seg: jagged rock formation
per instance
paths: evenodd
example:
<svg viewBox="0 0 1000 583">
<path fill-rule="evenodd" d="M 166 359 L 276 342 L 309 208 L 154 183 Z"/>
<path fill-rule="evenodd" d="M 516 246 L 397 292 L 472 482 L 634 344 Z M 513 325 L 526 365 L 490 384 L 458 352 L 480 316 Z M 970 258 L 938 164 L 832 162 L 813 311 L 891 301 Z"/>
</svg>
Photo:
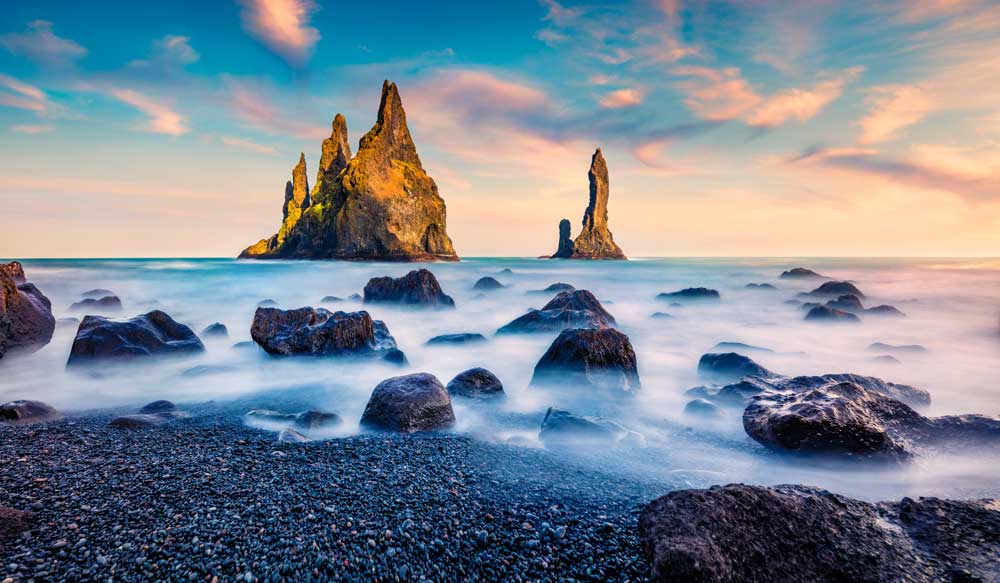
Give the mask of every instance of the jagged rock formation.
<svg viewBox="0 0 1000 583">
<path fill-rule="evenodd" d="M 240 258 L 290 258 L 412 261 L 459 260 L 446 231 L 446 209 L 435 182 L 424 170 L 407 126 L 405 114 L 396 85 L 386 81 L 383 86 L 377 122 L 361 140 L 357 154 L 352 159 L 347 137 L 346 121 L 339 113 L 332 123 L 332 135 L 324 141 L 316 182 L 310 196 L 306 182 L 304 156 L 294 172 L 290 190 L 286 189 L 285 219 L 277 235 L 259 242 L 240 253 Z"/>
<path fill-rule="evenodd" d="M 615 242 L 607 224 L 608 219 L 609 178 L 607 164 L 599 147 L 594 153 L 588 174 L 590 187 L 590 197 L 588 206 L 584 214 L 581 233 L 574 241 L 571 237 L 570 224 L 566 218 L 561 221 L 559 227 L 559 246 L 552 258 L 585 259 L 626 259 L 625 254 Z"/>
</svg>

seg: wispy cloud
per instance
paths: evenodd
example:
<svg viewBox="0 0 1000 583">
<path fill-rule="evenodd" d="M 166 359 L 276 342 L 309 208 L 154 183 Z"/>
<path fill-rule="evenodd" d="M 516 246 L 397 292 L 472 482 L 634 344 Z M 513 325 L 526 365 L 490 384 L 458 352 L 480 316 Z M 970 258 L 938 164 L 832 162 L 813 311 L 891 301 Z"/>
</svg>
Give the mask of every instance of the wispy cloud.
<svg viewBox="0 0 1000 583">
<path fill-rule="evenodd" d="M 220 139 L 221 142 L 229 146 L 258 153 L 270 155 L 277 155 L 276 149 L 270 146 L 259 144 L 251 140 L 229 136 L 222 136 Z"/>
<path fill-rule="evenodd" d="M 310 0 L 238 0 L 243 8 L 241 17 L 244 29 L 293 66 L 301 67 L 308 61 L 316 44 L 321 38 L 320 32 L 310 25 L 311 16 L 317 9 L 316 4 Z"/>
<path fill-rule="evenodd" d="M 167 105 L 159 102 L 144 94 L 131 89 L 109 88 L 107 94 L 116 99 L 131 106 L 144 114 L 148 117 L 147 123 L 139 128 L 145 131 L 174 136 L 182 135 L 188 132 L 185 117 Z"/>
<path fill-rule="evenodd" d="M 37 63 L 50 66 L 65 66 L 86 55 L 88 50 L 73 40 L 57 36 L 53 31 L 53 23 L 43 20 L 36 20 L 28 23 L 26 31 L 19 33 L 9 33 L 0 35 L 0 45 L 12 53 L 18 55 L 23 56 Z"/>
<path fill-rule="evenodd" d="M 5 74 L 0 73 L 0 105 L 34 112 L 40 116 L 50 112 L 52 105 L 46 93 L 40 88 Z"/>
<path fill-rule="evenodd" d="M 27 134 L 31 135 L 45 133 L 52 131 L 54 126 L 47 124 L 39 124 L 35 125 L 25 124 L 15 125 L 9 127 L 9 131 L 16 133 Z"/>
<path fill-rule="evenodd" d="M 916 85 L 888 85 L 875 87 L 869 90 L 866 102 L 870 110 L 858 123 L 862 131 L 859 142 L 866 144 L 882 142 L 897 138 L 904 129 L 923 120 L 937 105 L 934 98 L 924 89 Z"/>
<path fill-rule="evenodd" d="M 599 102 L 602 107 L 610 109 L 615 109 L 627 107 L 632 107 L 641 104 L 645 96 L 645 91 L 637 88 L 624 88 L 618 90 L 612 91 L 604 95 Z"/>
<path fill-rule="evenodd" d="M 863 67 L 852 67 L 841 72 L 832 78 L 821 81 L 809 89 L 794 88 L 781 91 L 765 99 L 760 106 L 751 111 L 745 122 L 755 127 L 775 127 L 783 124 L 792 119 L 802 122 L 814 117 L 828 105 L 840 97 L 846 85 L 854 81 L 863 70 Z"/>
</svg>

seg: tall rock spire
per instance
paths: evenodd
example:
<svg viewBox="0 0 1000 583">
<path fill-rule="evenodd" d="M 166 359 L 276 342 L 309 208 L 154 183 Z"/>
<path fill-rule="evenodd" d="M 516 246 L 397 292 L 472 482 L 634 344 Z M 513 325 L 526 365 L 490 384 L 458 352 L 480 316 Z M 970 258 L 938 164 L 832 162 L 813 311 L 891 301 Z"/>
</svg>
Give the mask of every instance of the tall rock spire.
<svg viewBox="0 0 1000 583">
<path fill-rule="evenodd" d="M 573 257 L 589 259 L 625 259 L 625 255 L 615 242 L 607 224 L 608 217 L 609 179 L 607 164 L 599 147 L 593 155 L 588 175 L 590 195 L 589 203 L 583 217 L 581 234 L 573 242 Z"/>
<path fill-rule="evenodd" d="M 395 83 L 390 83 L 386 80 L 383 85 L 377 120 L 371 130 L 361 139 L 359 149 L 359 157 L 364 150 L 372 150 L 378 152 L 380 159 L 401 161 L 423 169 L 407 125 L 406 116 L 402 106 L 402 102 Z"/>
<path fill-rule="evenodd" d="M 571 222 L 567 219 L 562 219 L 559 224 L 559 236 L 557 252 L 550 257 L 554 258 L 572 258 L 574 249 L 574 242 L 571 236 Z"/>
<path fill-rule="evenodd" d="M 310 205 L 310 199 L 308 187 L 307 170 L 304 153 L 300 153 L 300 159 L 297 165 L 292 170 L 292 180 L 286 183 L 285 200 L 283 207 L 283 223 L 277 235 L 277 245 L 283 243 L 288 234 L 299 220 L 304 209 Z"/>
<path fill-rule="evenodd" d="M 313 199 L 322 190 L 325 185 L 334 181 L 339 174 L 348 164 L 352 157 L 348 136 L 346 120 L 342 114 L 337 113 L 332 123 L 331 135 L 323 141 L 317 176 L 312 192 Z"/>
</svg>

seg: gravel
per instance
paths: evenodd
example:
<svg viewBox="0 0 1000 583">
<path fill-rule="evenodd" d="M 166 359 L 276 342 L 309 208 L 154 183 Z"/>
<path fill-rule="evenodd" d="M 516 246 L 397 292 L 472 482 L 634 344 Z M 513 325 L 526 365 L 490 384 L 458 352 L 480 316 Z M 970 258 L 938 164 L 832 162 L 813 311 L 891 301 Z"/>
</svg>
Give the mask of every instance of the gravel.
<svg viewBox="0 0 1000 583">
<path fill-rule="evenodd" d="M 649 566 L 640 555 L 636 523 L 643 504 L 666 491 L 666 486 L 597 471 L 547 451 L 485 443 L 458 434 L 369 435 L 305 443 L 278 443 L 276 434 L 244 426 L 239 417 L 249 409 L 232 404 L 208 404 L 188 417 L 147 429 L 127 431 L 107 427 L 113 412 L 95 412 L 35 426 L 0 426 L 0 506 L 32 513 L 27 529 L 0 541 L 0 581 L 232 581 L 249 582 L 370 581 L 648 581 Z"/>
</svg>

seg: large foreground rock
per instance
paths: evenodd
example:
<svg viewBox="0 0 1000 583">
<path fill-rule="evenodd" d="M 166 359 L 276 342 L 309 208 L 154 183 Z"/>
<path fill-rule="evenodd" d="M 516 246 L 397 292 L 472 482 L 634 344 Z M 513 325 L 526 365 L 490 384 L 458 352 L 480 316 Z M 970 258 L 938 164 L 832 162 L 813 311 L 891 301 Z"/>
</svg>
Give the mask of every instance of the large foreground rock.
<svg viewBox="0 0 1000 583">
<path fill-rule="evenodd" d="M 400 278 L 393 278 L 388 276 L 372 278 L 366 285 L 364 289 L 364 303 L 393 303 L 412 306 L 447 308 L 454 307 L 454 301 L 451 297 L 444 293 L 433 273 L 426 269 L 421 269 L 412 271 Z"/>
<path fill-rule="evenodd" d="M 571 237 L 571 223 L 565 218 L 559 223 L 559 239 L 557 251 L 550 257 L 554 258 L 577 259 L 626 259 L 625 254 L 615 242 L 608 226 L 609 174 L 607 164 L 599 147 L 593 155 L 590 168 L 588 172 L 590 199 L 583 218 L 581 232 L 574 241 Z"/>
<path fill-rule="evenodd" d="M 703 490 L 681 490 L 666 495 L 650 503 L 639 516 L 639 535 L 643 553 L 651 565 L 652 580 L 662 583 L 884 583 L 997 582 L 1000 571 L 1000 503 L 995 500 L 962 501 L 922 498 L 872 504 L 804 486 L 779 486 L 772 488 L 735 484 Z"/>
<path fill-rule="evenodd" d="M 88 315 L 81 322 L 72 346 L 67 364 L 71 366 L 100 361 L 121 361 L 157 355 L 175 355 L 197 353 L 205 350 L 201 341 L 190 328 L 177 322 L 164 312 L 157 310 L 124 321 L 117 321 L 98 316 Z"/>
<path fill-rule="evenodd" d="M 55 328 L 55 319 L 51 311 L 51 301 L 33 284 L 23 282 L 23 272 L 18 263 L 7 264 L 0 271 L 0 359 L 9 350 L 28 351 L 36 350 L 49 343 Z M 11 273 L 18 276 L 15 280 Z M 10 267 L 15 264 L 17 269 Z"/>
<path fill-rule="evenodd" d="M 628 338 L 624 333 L 612 328 L 594 329 L 567 329 L 560 333 L 536 365 L 531 384 L 551 384 L 575 387 L 581 385 L 587 387 L 602 388 L 627 392 L 638 390 L 641 386 L 637 368 L 636 355 Z"/>
<path fill-rule="evenodd" d="M 331 137 L 324 141 L 316 187 L 305 197 L 305 162 L 300 158 L 301 172 L 293 173 L 292 193 L 285 198 L 296 203 L 293 209 L 300 214 L 292 224 L 293 213 L 286 211 L 280 233 L 245 249 L 239 257 L 254 258 L 296 258 L 407 261 L 458 260 L 446 228 L 446 209 L 435 182 L 424 170 L 409 131 L 399 92 L 395 84 L 386 81 L 383 85 L 376 124 L 362 139 L 356 155 L 352 159 L 348 143 L 346 122 L 339 114 L 334 120 Z M 296 181 L 298 176 L 302 177 L 302 189 Z"/>
<path fill-rule="evenodd" d="M 16 400 L 0 405 L 0 422 L 16 424 L 28 424 L 61 418 L 61 414 L 53 407 L 43 402 L 32 400 Z"/>
<path fill-rule="evenodd" d="M 610 327 L 616 324 L 615 318 L 607 311 L 589 290 L 573 290 L 559 293 L 540 310 L 532 310 L 497 330 L 497 334 L 553 332 L 569 328 L 595 328 Z"/>
<path fill-rule="evenodd" d="M 902 402 L 851 383 L 846 382 L 792 394 L 770 394 L 754 398 L 743 413 L 743 425 L 748 435 L 765 446 L 778 451 L 838 457 L 851 456 L 900 460 L 910 458 L 922 446 L 958 444 L 963 446 L 1000 445 L 1000 420 L 974 415 L 952 416 L 933 418 L 924 417 Z"/>
<path fill-rule="evenodd" d="M 417 373 L 388 379 L 376 386 L 362 415 L 361 424 L 374 429 L 407 433 L 445 429 L 456 423 L 449 393 L 435 376 L 427 373 Z"/>
<path fill-rule="evenodd" d="M 287 356 L 295 355 L 332 356 L 386 354 L 396 348 L 396 343 L 383 322 L 373 320 L 367 312 L 331 312 L 322 308 L 305 307 L 292 310 L 258 307 L 255 313 L 251 329 L 251 338 L 269 354 Z"/>
</svg>

